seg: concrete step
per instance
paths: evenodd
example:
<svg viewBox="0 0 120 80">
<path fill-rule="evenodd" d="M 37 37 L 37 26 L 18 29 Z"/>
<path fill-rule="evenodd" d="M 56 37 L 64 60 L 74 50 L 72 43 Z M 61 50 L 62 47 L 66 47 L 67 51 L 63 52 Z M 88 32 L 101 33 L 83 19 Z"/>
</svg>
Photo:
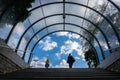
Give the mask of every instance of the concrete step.
<svg viewBox="0 0 120 80">
<path fill-rule="evenodd" d="M 25 69 L 18 71 L 17 71 L 3 75 L 0 76 L 1 79 L 0 80 L 3 79 L 8 79 L 6 80 L 12 79 L 16 79 L 14 80 L 19 79 L 26 80 L 30 79 L 28 80 L 41 79 L 70 79 L 68 78 L 73 79 L 96 79 L 96 78 L 101 80 L 102 79 L 112 79 L 112 80 L 116 79 L 120 79 L 120 74 L 115 72 L 111 72 L 106 70 L 94 68 L 74 68 L 70 69 L 66 68 L 48 68 L 50 69 L 40 68 L 38 69 L 37 67 L 36 69 L 34 68 L 30 69 Z"/>
</svg>

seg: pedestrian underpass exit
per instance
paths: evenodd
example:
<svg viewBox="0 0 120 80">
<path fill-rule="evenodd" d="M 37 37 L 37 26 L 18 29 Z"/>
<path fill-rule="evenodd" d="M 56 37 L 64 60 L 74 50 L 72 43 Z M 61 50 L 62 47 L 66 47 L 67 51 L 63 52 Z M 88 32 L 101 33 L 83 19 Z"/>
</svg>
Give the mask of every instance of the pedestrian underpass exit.
<svg viewBox="0 0 120 80">
<path fill-rule="evenodd" d="M 120 80 L 120 22 L 120 0 L 0 0 L 0 80 L 26 80 L 31 79 L 29 80 L 52 79 L 54 80 L 59 79 L 88 79 L 92 79 L 92 80 L 96 78 L 100 80 L 103 79 Z M 69 54 L 71 54 L 75 59 L 66 61 Z M 41 63 L 37 65 L 31 65 L 33 61 Z M 44 68 L 40 66 L 40 64 L 44 65 Z M 34 59 L 37 57 L 39 59 Z M 66 66 L 67 63 L 67 68 Z M 63 67 L 64 64 L 64 69 Z"/>
</svg>

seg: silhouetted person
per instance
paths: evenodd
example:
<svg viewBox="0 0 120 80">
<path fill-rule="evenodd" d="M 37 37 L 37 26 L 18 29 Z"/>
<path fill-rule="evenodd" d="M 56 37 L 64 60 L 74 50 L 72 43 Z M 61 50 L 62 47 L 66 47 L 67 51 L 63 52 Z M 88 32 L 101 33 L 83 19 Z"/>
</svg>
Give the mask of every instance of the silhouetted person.
<svg viewBox="0 0 120 80">
<path fill-rule="evenodd" d="M 49 66 L 49 62 L 48 58 L 45 62 L 45 68 L 48 68 Z"/>
<path fill-rule="evenodd" d="M 68 65 L 69 63 L 69 68 L 72 68 L 72 66 L 75 61 L 75 60 L 71 54 L 69 54 L 67 61 Z"/>
</svg>

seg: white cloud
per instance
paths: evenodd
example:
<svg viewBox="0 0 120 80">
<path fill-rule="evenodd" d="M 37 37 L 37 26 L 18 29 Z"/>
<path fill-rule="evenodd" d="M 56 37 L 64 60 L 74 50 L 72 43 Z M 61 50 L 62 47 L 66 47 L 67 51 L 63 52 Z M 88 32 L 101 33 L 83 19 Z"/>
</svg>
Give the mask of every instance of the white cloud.
<svg viewBox="0 0 120 80">
<path fill-rule="evenodd" d="M 15 31 L 19 36 L 22 35 L 22 34 L 25 30 L 23 24 L 24 23 L 18 23 L 15 29 Z"/>
<path fill-rule="evenodd" d="M 23 52 L 27 43 L 24 37 L 23 38 L 19 47 L 18 53 L 17 54 L 22 57 L 22 56 L 24 52 Z M 27 55 L 29 55 L 28 53 Z"/>
<path fill-rule="evenodd" d="M 66 32 L 58 32 L 53 34 L 56 34 L 54 35 L 60 36 L 64 36 L 69 38 L 70 39 L 74 38 L 75 39 L 79 39 L 80 36 L 78 34 Z"/>
<path fill-rule="evenodd" d="M 61 36 L 68 36 L 68 33 L 70 32 L 57 32 L 53 34 L 56 34 L 54 35 Z"/>
<path fill-rule="evenodd" d="M 103 0 L 99 0 L 97 3 L 99 3 L 97 4 L 102 6 L 104 4 Z"/>
<path fill-rule="evenodd" d="M 71 40 L 71 38 L 79 39 L 80 36 L 77 34 L 72 33 L 71 35 L 69 32 L 68 36 Z"/>
<path fill-rule="evenodd" d="M 54 68 L 69 68 L 69 66 L 65 59 L 63 59 L 60 63 L 60 64 L 55 66 Z"/>
<path fill-rule="evenodd" d="M 81 58 L 79 57 L 75 57 L 76 60 L 79 60 Z"/>
<path fill-rule="evenodd" d="M 61 46 L 60 53 L 56 53 L 56 58 L 57 56 L 59 60 L 60 58 L 60 56 L 64 54 L 64 55 L 68 54 L 67 55 L 73 52 L 74 51 L 76 51 L 79 57 L 80 55 L 83 59 L 84 57 L 84 51 L 82 49 L 82 44 L 81 46 L 78 42 L 74 41 L 68 40 L 66 42 L 65 40 L 65 45 Z M 78 58 L 77 57 L 77 59 L 78 59 Z"/>
<path fill-rule="evenodd" d="M 47 58 L 45 57 L 44 57 L 41 59 L 37 58 L 39 57 L 34 57 L 31 62 L 30 65 L 32 68 L 45 68 L 45 62 Z M 52 65 L 50 62 L 50 67 L 51 69 Z"/>
<path fill-rule="evenodd" d="M 60 60 L 61 58 L 61 54 L 60 53 L 56 53 L 55 56 L 58 57 L 56 58 Z"/>
<path fill-rule="evenodd" d="M 74 41 L 69 40 L 64 43 L 69 47 L 69 49 L 73 51 L 73 50 L 77 51 L 78 55 L 83 56 L 82 52 L 83 53 L 82 47 L 79 43 Z"/>
<path fill-rule="evenodd" d="M 8 44 L 11 48 L 15 49 L 18 41 L 19 40 L 16 36 L 15 34 L 13 37 L 12 35 L 8 43 Z"/>
<path fill-rule="evenodd" d="M 51 37 L 48 36 L 48 38 L 47 36 L 45 41 L 41 41 L 39 42 L 40 46 L 40 48 L 41 48 L 46 51 L 48 51 L 54 49 L 56 46 L 57 48 L 57 43 L 54 41 L 52 41 Z"/>
<path fill-rule="evenodd" d="M 12 25 L 6 24 L 4 26 L 4 23 L 0 23 L 0 38 L 5 39 L 7 39 L 5 38 L 9 35 L 8 34 L 12 27 Z"/>
</svg>

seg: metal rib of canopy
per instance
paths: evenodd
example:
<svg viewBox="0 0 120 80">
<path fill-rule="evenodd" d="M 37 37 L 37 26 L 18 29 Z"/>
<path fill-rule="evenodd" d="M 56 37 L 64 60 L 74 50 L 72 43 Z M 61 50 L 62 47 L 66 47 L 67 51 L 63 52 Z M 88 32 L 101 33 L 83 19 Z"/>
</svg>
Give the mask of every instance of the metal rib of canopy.
<svg viewBox="0 0 120 80">
<path fill-rule="evenodd" d="M 112 52 L 111 50 L 113 47 L 110 42 L 111 42 L 110 37 L 107 33 L 107 31 L 105 33 L 104 27 L 105 27 L 106 31 L 108 26 L 111 30 L 114 35 L 113 37 L 114 37 L 117 43 L 116 47 L 118 47 L 120 43 L 120 39 L 119 30 L 117 30 L 114 21 L 111 20 L 109 16 L 111 15 L 106 15 L 107 9 L 108 11 L 108 6 L 112 5 L 116 11 L 117 11 L 119 16 L 120 12 L 120 8 L 118 4 L 114 4 L 116 3 L 112 0 L 104 0 L 105 2 L 105 3 L 102 10 L 100 10 L 100 11 L 96 9 L 96 6 L 90 6 L 91 0 L 85 0 L 85 3 L 81 3 L 83 2 L 80 0 L 80 2 L 69 0 L 49 0 L 51 1 L 45 0 L 35 0 L 35 3 L 33 3 L 33 7 L 27 12 L 32 14 L 21 24 L 25 24 L 23 26 L 24 29 L 19 36 L 17 42 L 18 43 L 13 45 L 15 45 L 16 52 L 18 52 L 17 50 L 21 49 L 21 47 L 19 47 L 23 44 L 22 42 L 24 38 L 28 36 L 28 33 L 31 33 L 28 38 L 29 38 L 26 42 L 24 49 L 22 49 L 23 51 L 23 53 L 21 57 L 24 59 L 27 51 L 31 43 L 32 45 L 32 46 L 30 50 L 30 54 L 28 62 L 30 62 L 31 57 L 35 47 L 41 39 L 42 39 L 46 36 L 53 33 L 62 31 L 66 31 L 75 33 L 81 36 L 91 45 L 94 50 L 96 54 L 97 59 L 98 57 L 97 52 L 94 46 L 95 46 L 87 37 L 86 35 L 80 33 L 83 32 L 83 31 L 87 33 L 94 38 L 94 39 L 97 43 L 100 49 L 103 59 L 105 59 L 105 54 L 103 45 L 101 42 L 100 38 L 95 35 L 96 30 L 103 38 L 103 41 L 105 45 L 110 53 Z M 6 38 L 5 39 L 6 43 L 11 44 L 10 42 L 11 42 L 13 35 L 18 32 L 15 32 L 17 27 L 18 28 L 20 24 L 19 21 L 25 14 L 23 15 L 21 15 L 12 26 Z M 15 4 L 15 2 L 13 2 L 13 3 L 7 6 L 0 16 L 0 20 L 2 20 L 2 19 L 9 9 L 11 9 L 10 6 Z M 95 21 L 91 20 L 89 14 L 92 13 L 98 16 Z M 87 27 L 86 23 L 89 24 L 90 27 L 94 29 L 91 31 L 89 27 Z M 84 12 L 79 12 L 77 11 L 82 10 Z M 70 30 L 68 26 L 72 27 L 71 28 Z M 31 41 L 37 41 L 32 44 L 33 42 Z M 107 25 L 104 25 L 105 21 Z M 54 26 L 58 26 L 60 27 L 54 27 Z M 98 58 L 98 62 L 99 64 L 99 60 Z M 76 28 L 76 30 L 73 29 Z M 71 8 L 74 7 L 73 9 Z M 103 27 L 100 26 L 105 26 Z M 43 35 L 38 35 L 41 34 Z M 78 10 L 77 9 L 78 7 Z M 116 14 L 117 16 L 117 13 Z M 51 30 L 52 29 L 54 30 Z"/>
<path fill-rule="evenodd" d="M 65 24 L 79 27 L 86 31 L 87 32 L 95 38 L 95 39 L 98 43 L 102 52 L 103 59 L 105 59 L 103 51 L 101 46 L 99 42 L 95 36 L 90 32 L 86 29 L 78 25 L 77 25 L 70 23 L 65 23 Z M 64 23 L 57 23 L 55 24 L 49 25 L 35 33 L 33 36 L 28 42 L 25 48 L 25 52 L 26 51 L 28 46 L 31 41 L 38 33 L 47 28 L 51 26 L 62 24 Z M 24 60 L 25 57 L 25 53 L 24 51 L 23 58 Z M 48 34 L 44 34 L 46 35 L 50 34 L 50 33 L 46 33 Z M 52 33 L 55 32 L 57 31 L 53 31 Z M 38 39 L 37 44 L 39 41 Z M 59 29 L 58 31 L 60 31 Z M 67 31 L 67 30 L 66 29 L 66 31 Z M 89 40 L 89 42 L 90 42 L 90 41 Z"/>
<path fill-rule="evenodd" d="M 68 30 L 63 31 L 65 30 L 61 30 L 57 31 L 51 32 L 45 35 L 37 41 L 31 50 L 31 52 L 34 52 L 33 51 L 36 46 L 40 40 L 41 40 L 48 35 L 53 33 L 58 32 L 64 31 L 65 33 L 65 31 L 74 33 L 79 35 L 85 39 L 90 45 L 95 53 L 95 55 L 97 59 L 97 64 L 101 63 L 100 62 L 98 58 L 98 56 L 97 52 L 95 48 L 87 38 L 86 38 L 82 35 L 75 32 Z M 28 63 L 30 63 L 33 55 L 33 53 L 32 53 L 31 53 L 29 59 L 28 58 Z"/>
</svg>

